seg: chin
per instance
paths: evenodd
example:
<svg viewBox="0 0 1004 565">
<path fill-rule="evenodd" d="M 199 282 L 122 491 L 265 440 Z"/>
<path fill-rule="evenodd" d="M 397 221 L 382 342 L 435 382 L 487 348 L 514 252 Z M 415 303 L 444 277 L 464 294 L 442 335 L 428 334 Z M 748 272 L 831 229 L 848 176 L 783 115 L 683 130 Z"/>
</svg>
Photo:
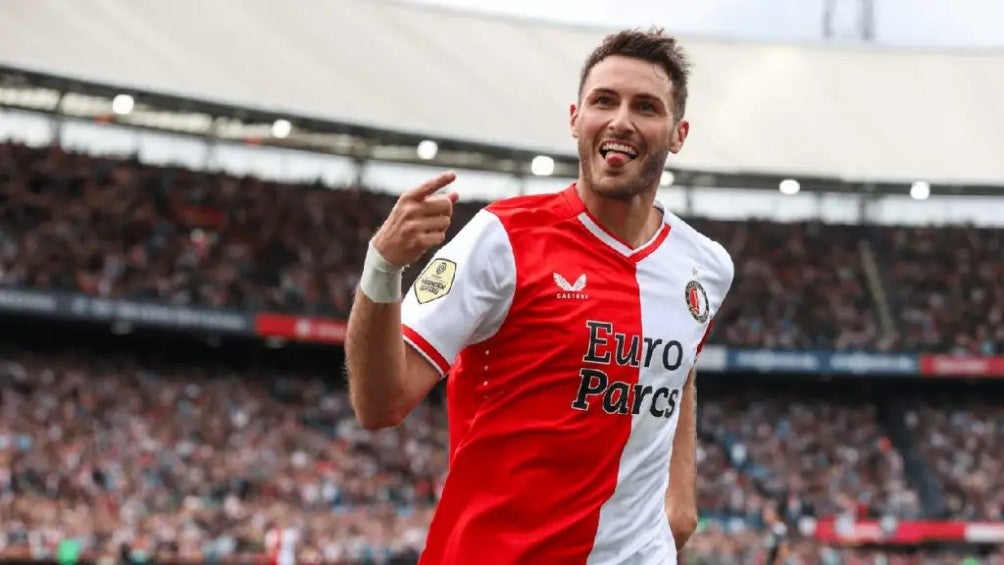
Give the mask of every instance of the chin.
<svg viewBox="0 0 1004 565">
<path fill-rule="evenodd" d="M 644 191 L 644 184 L 637 179 L 615 179 L 605 178 L 591 184 L 593 191 L 603 197 L 621 200 L 627 200 L 632 198 Z"/>
<path fill-rule="evenodd" d="M 644 191 L 646 184 L 637 170 L 630 170 L 630 168 L 610 169 L 601 164 L 594 169 L 590 179 L 595 192 L 603 196 L 614 198 L 630 198 Z M 627 166 L 633 168 L 631 163 Z"/>
</svg>

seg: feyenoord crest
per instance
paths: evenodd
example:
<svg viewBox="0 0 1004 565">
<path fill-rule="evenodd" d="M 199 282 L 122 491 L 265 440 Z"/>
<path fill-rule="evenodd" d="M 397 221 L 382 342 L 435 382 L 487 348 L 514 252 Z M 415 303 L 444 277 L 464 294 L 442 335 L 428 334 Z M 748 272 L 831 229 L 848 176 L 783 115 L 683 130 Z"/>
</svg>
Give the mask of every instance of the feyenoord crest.
<svg viewBox="0 0 1004 565">
<path fill-rule="evenodd" d="M 703 323 L 707 321 L 709 314 L 709 305 L 705 290 L 701 284 L 696 280 L 692 280 L 687 285 L 685 291 L 685 298 L 690 312 L 697 322 Z"/>
</svg>

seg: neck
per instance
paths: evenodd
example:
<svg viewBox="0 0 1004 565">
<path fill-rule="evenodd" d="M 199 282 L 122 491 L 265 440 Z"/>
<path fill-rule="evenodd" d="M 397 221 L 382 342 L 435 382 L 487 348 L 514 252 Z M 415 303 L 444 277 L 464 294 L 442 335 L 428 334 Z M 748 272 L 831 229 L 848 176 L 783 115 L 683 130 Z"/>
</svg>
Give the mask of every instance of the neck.
<svg viewBox="0 0 1004 565">
<path fill-rule="evenodd" d="M 655 188 L 644 191 L 628 199 L 619 199 L 602 196 L 583 184 L 580 179 L 576 186 L 577 193 L 588 211 L 600 224 L 605 229 L 635 249 L 646 243 L 655 235 L 662 225 L 662 214 L 654 206 Z"/>
</svg>

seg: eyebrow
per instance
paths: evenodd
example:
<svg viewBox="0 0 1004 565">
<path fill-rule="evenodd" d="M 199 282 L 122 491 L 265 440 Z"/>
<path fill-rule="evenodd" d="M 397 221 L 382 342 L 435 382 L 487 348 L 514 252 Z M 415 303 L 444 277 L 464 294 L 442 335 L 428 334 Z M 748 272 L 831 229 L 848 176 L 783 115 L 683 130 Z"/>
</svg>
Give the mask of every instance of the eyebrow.
<svg viewBox="0 0 1004 565">
<path fill-rule="evenodd" d="M 612 89 L 603 87 L 599 87 L 589 92 L 588 96 L 592 97 L 599 94 L 611 94 L 617 96 L 622 96 L 618 92 Z M 647 93 L 641 93 L 634 96 L 634 98 L 655 101 L 666 107 L 666 102 L 660 97 Z"/>
</svg>

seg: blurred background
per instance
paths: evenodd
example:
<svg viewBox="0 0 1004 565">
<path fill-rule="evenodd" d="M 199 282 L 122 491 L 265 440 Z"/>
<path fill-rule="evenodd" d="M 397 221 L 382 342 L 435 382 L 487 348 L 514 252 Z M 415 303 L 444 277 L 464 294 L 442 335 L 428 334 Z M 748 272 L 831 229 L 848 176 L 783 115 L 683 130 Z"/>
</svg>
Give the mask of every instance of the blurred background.
<svg viewBox="0 0 1004 565">
<path fill-rule="evenodd" d="M 366 244 L 401 192 L 447 167 L 458 171 L 461 197 L 451 235 L 487 202 L 512 195 L 560 191 L 576 178 L 577 162 L 567 123 L 581 65 L 604 34 L 622 27 L 663 26 L 680 37 L 694 64 L 687 116 L 693 125 L 685 149 L 667 163 L 659 196 L 670 209 L 728 248 L 736 264 L 736 280 L 699 363 L 698 530 L 680 558 L 685 563 L 1004 563 L 1004 103 L 1004 4 L 980 0 L 704 0 L 535 2 L 341 0 L 237 1 L 7 0 L 0 10 L 0 561 L 80 563 L 407 563 L 416 560 L 446 472 L 447 420 L 440 388 L 398 428 L 374 433 L 359 428 L 346 398 L 341 343 Z"/>
</svg>

